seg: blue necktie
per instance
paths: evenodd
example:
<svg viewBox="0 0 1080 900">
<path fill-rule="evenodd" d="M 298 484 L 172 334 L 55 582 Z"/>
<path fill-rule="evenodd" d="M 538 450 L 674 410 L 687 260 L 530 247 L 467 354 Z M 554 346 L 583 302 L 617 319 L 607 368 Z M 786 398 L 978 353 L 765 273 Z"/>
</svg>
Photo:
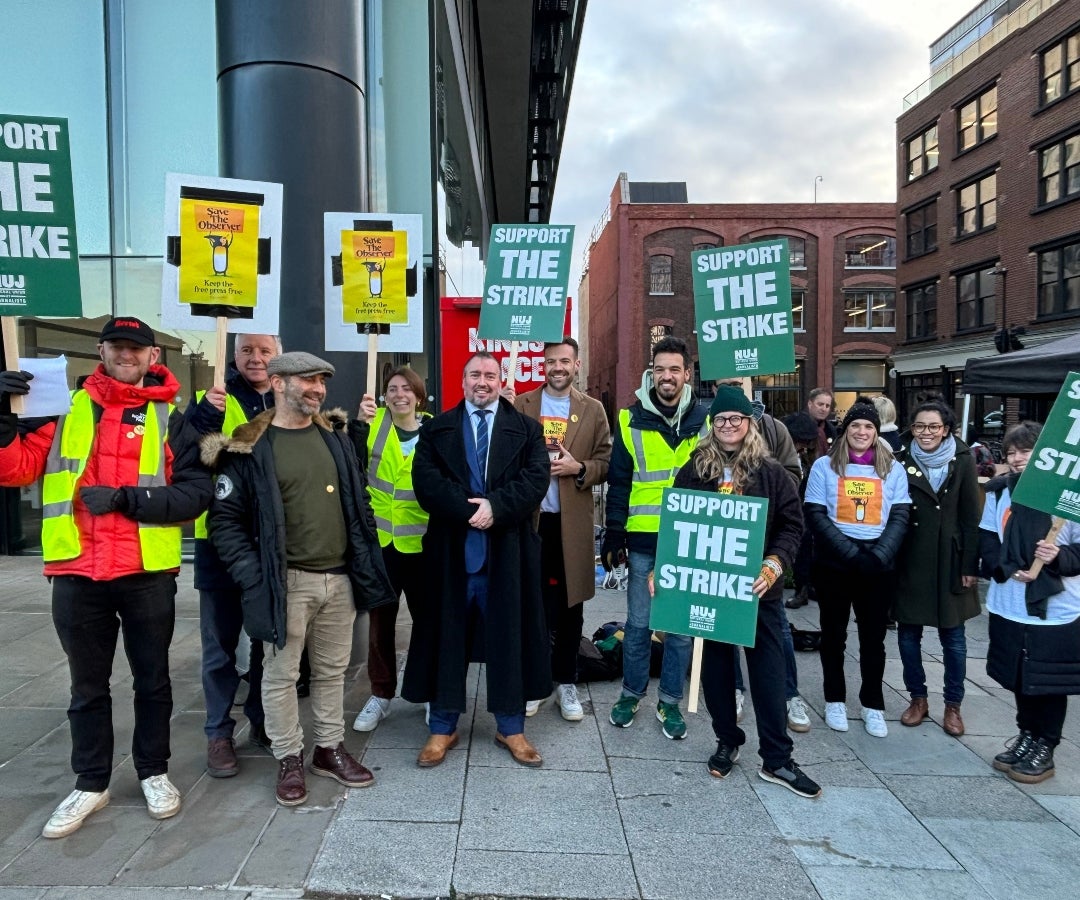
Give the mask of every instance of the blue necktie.
<svg viewBox="0 0 1080 900">
<path fill-rule="evenodd" d="M 477 417 L 476 450 L 477 467 L 482 477 L 486 483 L 486 466 L 489 442 L 487 420 L 490 410 L 481 410 L 473 412 Z"/>
</svg>

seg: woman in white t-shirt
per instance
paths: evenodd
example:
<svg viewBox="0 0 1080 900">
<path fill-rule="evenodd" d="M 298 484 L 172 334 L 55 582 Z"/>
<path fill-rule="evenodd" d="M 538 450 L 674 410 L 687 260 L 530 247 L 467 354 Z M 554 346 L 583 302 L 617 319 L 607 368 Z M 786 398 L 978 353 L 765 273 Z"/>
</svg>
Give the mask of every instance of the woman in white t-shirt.
<svg viewBox="0 0 1080 900">
<path fill-rule="evenodd" d="M 826 724 L 836 731 L 848 731 L 844 661 L 848 623 L 854 609 L 858 628 L 861 681 L 860 698 L 865 729 L 872 737 L 887 737 L 882 686 L 885 664 L 885 642 L 890 596 L 888 580 L 909 521 L 910 505 L 907 476 L 878 432 L 880 425 L 877 409 L 870 401 L 859 398 L 848 411 L 828 456 L 816 459 L 807 483 L 804 510 L 807 526 L 813 531 L 815 552 L 813 579 L 819 607 L 821 633 L 820 656 L 823 668 Z"/>
<path fill-rule="evenodd" d="M 1015 694 L 1018 734 L 993 761 L 993 767 L 1021 783 L 1038 783 L 1054 775 L 1054 749 L 1060 741 L 1070 694 L 1080 694 L 1080 525 L 1068 520 L 1053 543 L 1043 539 L 1051 527 L 1050 515 L 1012 502 L 1011 494 L 1028 462 L 1042 427 L 1038 423 L 1023 422 L 1007 431 L 1002 444 L 1010 473 L 985 484 L 987 495 L 980 527 L 981 574 L 991 579 L 987 596 L 990 641 L 986 673 Z M 1043 561 L 1043 570 L 1034 578 L 1029 571 L 1036 559 Z"/>
</svg>

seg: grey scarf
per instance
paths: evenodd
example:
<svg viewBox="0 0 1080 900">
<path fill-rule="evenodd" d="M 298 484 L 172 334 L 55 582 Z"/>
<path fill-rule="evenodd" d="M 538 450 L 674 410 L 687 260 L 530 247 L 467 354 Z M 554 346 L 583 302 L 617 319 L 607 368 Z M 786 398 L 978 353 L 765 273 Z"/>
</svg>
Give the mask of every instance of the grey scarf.
<svg viewBox="0 0 1080 900">
<path fill-rule="evenodd" d="M 916 440 L 912 439 L 910 446 L 911 453 L 915 460 L 925 470 L 927 478 L 935 492 L 939 490 L 947 475 L 949 464 L 956 455 L 956 442 L 952 435 L 946 435 L 937 449 L 929 453 L 922 450 Z"/>
</svg>

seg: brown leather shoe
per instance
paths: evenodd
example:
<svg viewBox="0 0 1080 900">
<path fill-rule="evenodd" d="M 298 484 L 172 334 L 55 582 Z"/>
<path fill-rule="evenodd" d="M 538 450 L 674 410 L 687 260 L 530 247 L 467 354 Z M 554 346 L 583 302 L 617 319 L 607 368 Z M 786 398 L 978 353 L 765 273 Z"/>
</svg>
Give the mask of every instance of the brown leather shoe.
<svg viewBox="0 0 1080 900">
<path fill-rule="evenodd" d="M 225 778 L 237 775 L 239 770 L 238 761 L 232 738 L 213 738 L 208 741 L 207 758 L 207 772 L 211 777 L 220 778 Z"/>
<path fill-rule="evenodd" d="M 542 766 L 543 760 L 541 754 L 522 734 L 513 735 L 505 737 L 497 733 L 495 739 L 496 744 L 508 750 L 515 761 L 524 766 L 533 768 Z"/>
<path fill-rule="evenodd" d="M 912 697 L 909 706 L 901 716 L 900 720 L 903 725 L 910 727 L 915 727 L 922 723 L 928 715 L 928 702 L 926 697 Z"/>
<path fill-rule="evenodd" d="M 962 736 L 965 732 L 964 724 L 960 714 L 960 708 L 959 704 L 946 704 L 942 728 L 949 735 L 956 737 Z"/>
<path fill-rule="evenodd" d="M 449 735 L 434 734 L 430 736 L 421 751 L 417 759 L 417 766 L 426 768 L 437 766 L 443 762 L 448 751 L 458 743 L 458 734 L 456 731 Z"/>
<path fill-rule="evenodd" d="M 371 771 L 362 765 L 346 750 L 343 741 L 333 748 L 316 747 L 312 756 L 311 769 L 313 774 L 331 778 L 348 787 L 357 788 L 367 787 L 374 783 L 374 777 Z"/>
<path fill-rule="evenodd" d="M 304 803 L 307 798 L 307 794 L 303 766 L 303 752 L 299 754 L 285 757 L 279 761 L 279 772 L 276 790 L 276 799 L 279 804 L 285 806 L 294 806 Z"/>
</svg>

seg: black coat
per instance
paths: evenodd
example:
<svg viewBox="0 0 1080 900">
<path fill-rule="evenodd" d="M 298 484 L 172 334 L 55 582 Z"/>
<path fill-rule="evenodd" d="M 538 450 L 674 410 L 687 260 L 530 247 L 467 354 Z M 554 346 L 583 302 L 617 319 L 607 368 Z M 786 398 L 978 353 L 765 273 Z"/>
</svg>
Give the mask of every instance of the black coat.
<svg viewBox="0 0 1080 900">
<path fill-rule="evenodd" d="M 486 661 L 488 709 L 503 714 L 523 708 L 527 700 L 549 696 L 551 689 L 549 643 L 540 588 L 540 541 L 533 524 L 533 513 L 540 504 L 550 483 L 550 462 L 539 424 L 500 399 L 490 438 L 486 499 L 490 500 L 494 521 L 488 532 L 488 610 L 483 626 L 467 615 L 465 540 L 474 511 L 463 431 L 464 402 L 427 422 L 420 432 L 413 463 L 413 486 L 420 506 L 431 515 L 423 542 L 423 564 L 431 592 L 422 617 L 414 622 L 401 696 L 412 702 L 430 702 L 442 711 L 464 712 L 466 675 L 470 657 Z"/>
<path fill-rule="evenodd" d="M 271 409 L 235 430 L 231 438 L 215 434 L 203 439 L 203 462 L 217 469 L 215 496 L 208 515 L 209 536 L 233 580 L 241 589 L 245 629 L 252 638 L 284 647 L 286 635 L 287 569 L 285 513 L 275 472 L 272 446 L 265 436 L 275 413 Z M 397 601 L 386 573 L 366 489 L 366 479 L 358 466 L 354 449 L 344 431 L 346 416 L 341 410 L 315 416 L 315 422 L 335 461 L 348 542 L 347 564 L 355 604 L 360 611 Z"/>
</svg>

